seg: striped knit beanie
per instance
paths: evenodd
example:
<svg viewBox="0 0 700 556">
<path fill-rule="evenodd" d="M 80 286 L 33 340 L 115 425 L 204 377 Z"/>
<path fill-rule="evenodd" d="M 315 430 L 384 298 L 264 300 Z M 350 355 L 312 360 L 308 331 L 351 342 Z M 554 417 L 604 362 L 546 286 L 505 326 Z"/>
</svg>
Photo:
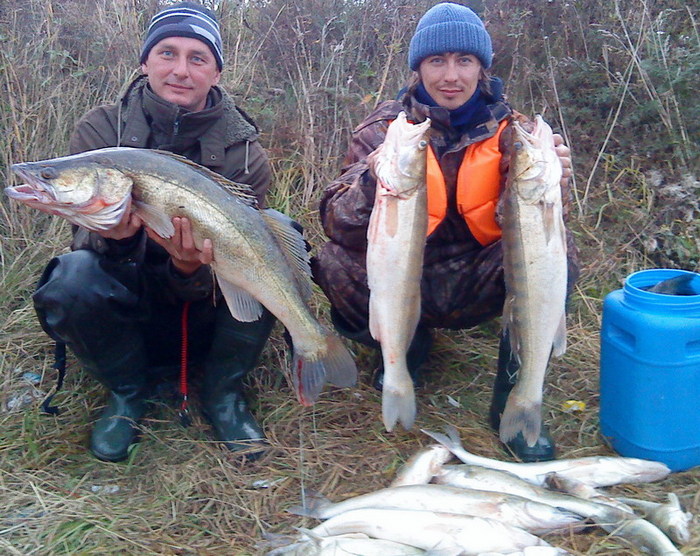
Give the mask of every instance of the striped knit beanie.
<svg viewBox="0 0 700 556">
<path fill-rule="evenodd" d="M 214 13 L 201 5 L 191 2 L 185 2 L 166 9 L 156 14 L 151 20 L 141 52 L 140 63 L 144 64 L 152 48 L 161 40 L 168 37 L 186 37 L 200 40 L 208 46 L 215 58 L 219 71 L 223 69 L 223 61 L 222 42 L 219 25 Z"/>
<path fill-rule="evenodd" d="M 409 53 L 409 67 L 415 71 L 426 57 L 447 52 L 460 52 L 474 55 L 480 60 L 484 68 L 490 68 L 493 55 L 491 39 L 481 19 L 470 9 L 459 4 L 446 2 L 435 5 L 425 13 L 419 21 L 414 35 L 410 42 Z"/>
</svg>

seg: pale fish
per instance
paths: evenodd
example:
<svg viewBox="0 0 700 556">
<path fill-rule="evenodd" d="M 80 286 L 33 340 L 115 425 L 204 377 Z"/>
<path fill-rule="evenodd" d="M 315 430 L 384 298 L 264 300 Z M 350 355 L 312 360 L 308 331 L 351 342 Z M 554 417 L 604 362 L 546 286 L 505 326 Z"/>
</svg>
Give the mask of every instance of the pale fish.
<svg viewBox="0 0 700 556">
<path fill-rule="evenodd" d="M 298 528 L 304 540 L 266 552 L 266 556 L 416 556 L 425 554 L 424 550 L 402 543 L 372 538 L 364 534 L 359 533 L 322 537 L 305 528 Z"/>
<path fill-rule="evenodd" d="M 334 503 L 318 493 L 306 497 L 307 507 L 296 506 L 289 509 L 290 512 L 319 519 L 329 519 L 348 511 L 371 508 L 380 509 L 424 510 L 432 512 L 486 517 L 518 527 L 535 534 L 541 534 L 563 529 L 581 521 L 581 516 L 555 507 L 515 495 L 431 484 L 425 485 L 409 485 L 382 489 Z"/>
<path fill-rule="evenodd" d="M 532 447 L 540 436 L 542 392 L 550 355 L 561 356 L 566 350 L 565 306 L 567 293 L 567 258 L 566 233 L 563 221 L 561 187 L 562 166 L 554 148 L 552 129 L 537 115 L 532 133 L 528 133 L 517 120 L 512 123 L 513 133 L 512 153 L 506 186 L 501 202 L 501 217 L 504 275 L 506 287 L 506 299 L 503 311 L 503 325 L 508 331 L 513 352 L 520 365 L 516 384 L 509 395 L 500 423 L 500 437 L 503 442 L 510 442 L 518 433 L 522 433 L 527 443 Z"/>
<path fill-rule="evenodd" d="M 534 484 L 543 486 L 548 473 L 556 473 L 579 481 L 589 486 L 596 487 L 610 486 L 621 483 L 641 483 L 657 481 L 667 476 L 671 471 L 664 463 L 634 458 L 601 456 L 597 456 L 532 463 L 518 463 L 501 461 L 480 456 L 471 453 L 463 448 L 457 429 L 452 426 L 445 426 L 446 435 L 423 430 L 423 432 L 449 449 L 459 459 L 466 464 L 477 465 L 510 472 Z"/>
<path fill-rule="evenodd" d="M 591 519 L 608 533 L 626 540 L 631 544 L 655 555 L 676 555 L 680 554 L 663 532 L 649 522 L 635 515 L 608 504 L 585 499 L 568 493 L 551 491 L 539 485 L 533 484 L 509 472 L 473 465 L 446 466 L 434 479 L 435 482 L 464 488 L 477 488 L 499 492 L 512 493 L 576 513 L 582 517 Z"/>
<path fill-rule="evenodd" d="M 430 126 L 430 119 L 415 125 L 407 121 L 405 113 L 401 112 L 388 128 L 384 142 L 371 156 L 377 180 L 376 194 L 367 232 L 368 245 L 366 259 L 368 285 L 370 290 L 369 309 L 369 327 L 372 337 L 380 343 L 384 369 L 382 403 L 383 422 L 387 430 L 391 432 L 398 420 L 405 429 L 410 429 L 415 421 L 416 409 L 413 383 L 407 367 L 406 354 L 418 324 L 421 312 L 421 295 L 420 288 L 423 264 L 423 256 L 428 225 L 427 206 L 426 163 L 427 133 Z"/>
<path fill-rule="evenodd" d="M 616 499 L 621 502 L 634 507 L 642 511 L 646 519 L 654 524 L 667 534 L 674 542 L 682 545 L 690 542 L 690 534 L 689 527 L 693 517 L 692 512 L 686 512 L 681 505 L 677 495 L 673 493 L 668 493 L 668 501 L 662 504 L 649 501 L 640 500 L 622 497 Z"/>
<path fill-rule="evenodd" d="M 116 225 L 130 208 L 159 236 L 167 238 L 174 234 L 172 217 L 187 217 L 192 225 L 196 245 L 201 249 L 204 239 L 209 238 L 213 242 L 214 260 L 211 266 L 232 315 L 240 321 L 254 321 L 262 314 L 261 304 L 268 308 L 286 327 L 292 338 L 294 353 L 291 372 L 297 397 L 302 404 L 310 405 L 317 399 L 326 380 L 341 387 L 356 383 L 357 371 L 352 357 L 340 339 L 318 322 L 308 304 L 311 288 L 309 261 L 302 236 L 293 226 L 289 218 L 275 211 L 259 209 L 252 191 L 247 185 L 233 183 L 219 175 L 180 156 L 154 150 L 116 147 L 100 149 L 61 158 L 13 165 L 11 169 L 27 183 L 7 188 L 6 192 L 11 198 L 43 211 L 63 217 L 73 223 L 95 231 L 106 230 Z"/>
<path fill-rule="evenodd" d="M 547 476 L 547 482 L 548 486 L 584 499 L 610 505 L 634 514 L 633 508 L 641 510 L 645 519 L 657 527 L 673 541 L 679 544 L 684 544 L 690 541 L 689 525 L 692 519 L 692 514 L 683 510 L 677 496 L 672 493 L 668 493 L 668 502 L 664 504 L 654 502 L 623 497 L 611 497 L 593 488 L 572 479 L 568 479 L 556 473 Z"/>
<path fill-rule="evenodd" d="M 350 532 L 361 532 L 373 537 L 408 544 L 437 554 L 441 551 L 469 556 L 491 551 L 515 551 L 530 546 L 551 546 L 542 539 L 521 529 L 492 519 L 477 517 L 417 510 L 375 509 L 369 508 L 348 511 L 329 519 L 311 530 L 316 534 L 323 536 L 344 534 Z"/>
<path fill-rule="evenodd" d="M 419 484 L 426 484 L 430 482 L 434 474 L 438 472 L 442 465 L 446 463 L 453 458 L 453 454 L 444 446 L 440 444 L 434 444 L 426 447 L 413 454 L 400 468 L 390 486 L 392 487 Z"/>
</svg>

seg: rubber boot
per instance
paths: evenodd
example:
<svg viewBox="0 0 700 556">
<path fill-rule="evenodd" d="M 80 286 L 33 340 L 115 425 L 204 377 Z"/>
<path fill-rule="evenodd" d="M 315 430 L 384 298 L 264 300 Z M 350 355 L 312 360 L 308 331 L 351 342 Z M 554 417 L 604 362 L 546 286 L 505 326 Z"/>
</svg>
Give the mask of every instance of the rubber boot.
<svg viewBox="0 0 700 556">
<path fill-rule="evenodd" d="M 222 304 L 217 313 L 216 326 L 212 345 L 205 362 L 201 394 L 202 411 L 212 426 L 215 437 L 223 443 L 228 450 L 235 451 L 258 448 L 246 456 L 250 459 L 256 458 L 262 454 L 261 445 L 265 443 L 265 437 L 261 428 L 249 410 L 243 392 L 243 379 L 247 373 L 255 367 L 276 320 L 272 314 L 265 309 L 260 319 L 253 322 L 240 322 L 232 318 L 226 305 Z"/>
<path fill-rule="evenodd" d="M 433 338 L 428 328 L 419 325 L 407 352 L 407 364 L 414 386 L 420 386 L 422 382 L 422 367 L 428 357 L 432 344 Z M 339 334 L 349 339 L 378 350 L 381 355 L 381 346 L 371 335 L 368 328 L 354 331 L 341 315 L 332 307 L 330 313 L 332 323 Z M 372 382 L 375 389 L 382 391 L 383 387 L 383 363 L 380 356 L 379 366 L 374 375 Z"/>
<path fill-rule="evenodd" d="M 509 395 L 516 383 L 519 366 L 518 361 L 512 352 L 508 334 L 504 333 L 500 340 L 497 373 L 494 385 L 489 414 L 491 425 L 495 431 L 499 430 L 501 417 Z M 540 436 L 534 446 L 528 446 L 521 432 L 512 440 L 506 444 L 509 450 L 523 462 L 549 461 L 555 459 L 556 451 L 554 441 L 547 428 L 543 424 Z"/>
<path fill-rule="evenodd" d="M 147 390 L 145 349 L 139 324 L 146 312 L 139 294 L 140 285 L 136 266 L 131 264 L 113 264 L 94 252 L 79 250 L 57 257 L 50 262 L 43 274 L 33 298 L 35 308 L 42 327 L 54 340 L 65 342 L 83 368 L 110 391 L 106 407 L 91 433 L 90 449 L 97 458 L 106 461 L 119 461 L 127 458 L 129 446 L 138 439 L 136 423 L 145 414 Z"/>
<path fill-rule="evenodd" d="M 124 366 L 116 365 L 109 371 L 91 369 L 83 362 L 83 367 L 110 390 L 106 406 L 93 428 L 91 435 L 90 450 L 99 460 L 115 462 L 122 461 L 128 457 L 129 447 L 139 439 L 138 421 L 142 418 L 147 408 L 147 390 L 143 372 L 135 373 L 128 360 L 120 361 Z"/>
</svg>

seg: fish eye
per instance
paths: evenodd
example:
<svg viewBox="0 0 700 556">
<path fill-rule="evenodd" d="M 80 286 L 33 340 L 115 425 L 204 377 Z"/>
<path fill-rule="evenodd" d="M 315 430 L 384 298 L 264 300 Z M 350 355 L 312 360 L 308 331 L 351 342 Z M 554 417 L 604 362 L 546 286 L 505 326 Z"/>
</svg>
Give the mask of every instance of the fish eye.
<svg viewBox="0 0 700 556">
<path fill-rule="evenodd" d="M 516 141 L 514 144 L 515 149 L 518 150 L 523 148 L 523 143 L 520 141 Z"/>
<path fill-rule="evenodd" d="M 57 171 L 52 167 L 47 167 L 42 169 L 40 173 L 41 177 L 45 179 L 55 179 L 58 175 Z"/>
<path fill-rule="evenodd" d="M 428 144 L 426 140 L 421 140 L 418 145 L 419 150 L 420 149 L 424 149 L 426 148 Z"/>
</svg>

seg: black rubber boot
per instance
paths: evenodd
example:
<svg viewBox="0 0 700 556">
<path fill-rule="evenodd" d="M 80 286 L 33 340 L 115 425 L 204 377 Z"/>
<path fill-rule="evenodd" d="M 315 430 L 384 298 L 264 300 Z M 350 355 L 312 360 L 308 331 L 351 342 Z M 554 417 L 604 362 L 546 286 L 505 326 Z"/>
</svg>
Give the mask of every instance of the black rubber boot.
<svg viewBox="0 0 700 556">
<path fill-rule="evenodd" d="M 497 373 L 494 384 L 493 393 L 489 414 L 491 425 L 495 431 L 499 431 L 501 417 L 509 395 L 517 381 L 519 365 L 511 349 L 508 333 L 504 333 L 500 340 Z M 547 427 L 543 425 L 540 436 L 534 446 L 529 446 L 520 432 L 513 440 L 506 444 L 508 449 L 523 462 L 549 461 L 556 458 L 556 447 Z"/>
<path fill-rule="evenodd" d="M 147 386 L 145 349 L 139 324 L 146 313 L 139 294 L 140 284 L 136 265 L 127 263 L 116 265 L 91 251 L 79 250 L 57 257 L 50 262 L 43 274 L 33 298 L 38 317 L 43 329 L 55 340 L 65 342 L 83 368 L 110 391 L 107 405 L 91 433 L 90 449 L 97 458 L 107 461 L 119 461 L 127 458 L 129 446 L 138 439 L 136 423 L 143 415 L 146 408 Z"/>
<path fill-rule="evenodd" d="M 212 426 L 216 438 L 224 443 L 225 447 L 232 451 L 237 451 L 257 448 L 247 455 L 251 459 L 261 455 L 265 437 L 261 428 L 249 410 L 243 392 L 243 379 L 247 372 L 255 367 L 276 320 L 272 314 L 266 310 L 258 321 L 243 323 L 232 318 L 224 303 L 222 308 L 217 311 L 217 322 L 211 349 L 206 359 L 201 393 L 202 411 Z"/>
</svg>

